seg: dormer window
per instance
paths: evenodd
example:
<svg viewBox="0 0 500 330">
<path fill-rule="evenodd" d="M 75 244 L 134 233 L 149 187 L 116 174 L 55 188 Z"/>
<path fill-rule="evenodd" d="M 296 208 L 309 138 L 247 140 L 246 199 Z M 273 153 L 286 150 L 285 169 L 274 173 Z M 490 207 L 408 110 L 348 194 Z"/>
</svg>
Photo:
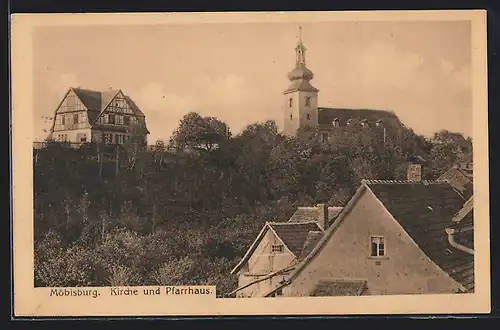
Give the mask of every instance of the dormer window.
<svg viewBox="0 0 500 330">
<path fill-rule="evenodd" d="M 305 96 L 305 105 L 306 107 L 310 107 L 310 105 L 311 97 L 307 96 L 306 98 Z"/>
<path fill-rule="evenodd" d="M 282 253 L 284 250 L 284 246 L 281 244 L 276 244 L 271 246 L 271 251 L 274 253 Z"/>
<path fill-rule="evenodd" d="M 349 119 L 346 121 L 346 125 L 349 126 L 351 123 L 352 121 L 353 120 Z"/>
<path fill-rule="evenodd" d="M 293 104 L 293 98 L 290 98 L 289 101 L 289 107 L 291 108 Z"/>
<path fill-rule="evenodd" d="M 364 121 L 361 121 L 360 125 L 362 126 L 360 127 L 366 128 L 364 127 L 368 127 L 368 122 L 366 120 L 362 120 Z"/>
<path fill-rule="evenodd" d="M 377 120 L 376 123 L 376 127 L 381 127 L 383 125 L 383 121 L 381 120 Z"/>
<path fill-rule="evenodd" d="M 333 127 L 339 127 L 339 119 L 337 118 L 335 118 L 332 122 Z"/>
</svg>

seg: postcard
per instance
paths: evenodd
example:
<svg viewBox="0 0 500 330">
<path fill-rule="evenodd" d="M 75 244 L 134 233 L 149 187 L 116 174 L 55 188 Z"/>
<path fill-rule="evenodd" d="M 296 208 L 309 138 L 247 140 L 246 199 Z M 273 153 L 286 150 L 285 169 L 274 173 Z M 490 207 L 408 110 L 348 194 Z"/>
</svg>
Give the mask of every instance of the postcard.
<svg viewBox="0 0 500 330">
<path fill-rule="evenodd" d="M 176 316 L 434 314 L 490 313 L 488 132 L 486 10 L 453 11 L 419 11 L 51 14 L 15 15 L 11 16 L 12 112 L 12 148 L 14 312 L 17 317 L 68 316 Z"/>
</svg>

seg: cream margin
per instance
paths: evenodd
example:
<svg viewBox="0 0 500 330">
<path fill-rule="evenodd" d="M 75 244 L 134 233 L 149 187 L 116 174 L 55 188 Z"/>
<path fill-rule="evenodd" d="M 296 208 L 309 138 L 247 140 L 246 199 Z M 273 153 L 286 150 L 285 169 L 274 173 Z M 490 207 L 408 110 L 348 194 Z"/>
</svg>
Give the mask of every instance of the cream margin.
<svg viewBox="0 0 500 330">
<path fill-rule="evenodd" d="M 490 313 L 489 190 L 488 161 L 488 123 L 486 41 L 486 10 L 442 11 L 375 11 L 353 12 L 310 12 L 198 13 L 134 13 L 100 14 L 16 14 L 11 16 L 12 125 L 13 248 L 14 276 L 14 316 L 128 316 L 243 315 L 392 314 Z M 49 289 L 33 287 L 33 209 L 32 140 L 33 110 L 32 57 L 32 32 L 39 26 L 182 24 L 266 22 L 372 21 L 429 21 L 466 20 L 471 22 L 472 30 L 474 180 L 475 224 L 476 290 L 475 294 L 344 297 L 318 297 L 230 299 L 166 299 L 162 296 L 152 298 L 147 296 L 122 298 L 109 297 L 91 298 L 54 298 L 48 296 Z"/>
</svg>

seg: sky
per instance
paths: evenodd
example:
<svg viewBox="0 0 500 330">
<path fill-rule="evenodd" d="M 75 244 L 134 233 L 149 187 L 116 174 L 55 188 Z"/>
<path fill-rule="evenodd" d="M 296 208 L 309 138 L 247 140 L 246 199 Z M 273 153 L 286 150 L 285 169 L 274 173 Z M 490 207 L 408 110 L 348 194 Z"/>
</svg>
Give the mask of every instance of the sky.
<svg viewBox="0 0 500 330">
<path fill-rule="evenodd" d="M 299 32 L 298 24 L 286 23 L 200 23 L 192 24 L 38 27 L 33 38 L 34 134 L 37 140 L 44 139 L 51 123 L 41 117 L 52 116 L 69 87 L 103 90 L 108 88 L 119 89 L 131 97 L 144 112 L 150 134 L 148 139 L 151 144 L 158 139 L 167 141 L 183 116 L 192 110 L 204 116 L 213 116 L 228 123 L 234 135 L 249 124 L 274 119 L 281 129 L 283 118 L 283 92 L 288 85 L 287 73 L 295 66 L 295 47 Z M 313 86 L 319 89 L 318 104 L 325 107 L 368 108 L 394 111 L 404 124 L 427 137 L 442 128 L 472 137 L 471 21 L 391 21 L 387 22 L 321 22 L 301 23 L 303 43 L 307 49 L 306 58 L 308 68 L 314 72 Z"/>
</svg>

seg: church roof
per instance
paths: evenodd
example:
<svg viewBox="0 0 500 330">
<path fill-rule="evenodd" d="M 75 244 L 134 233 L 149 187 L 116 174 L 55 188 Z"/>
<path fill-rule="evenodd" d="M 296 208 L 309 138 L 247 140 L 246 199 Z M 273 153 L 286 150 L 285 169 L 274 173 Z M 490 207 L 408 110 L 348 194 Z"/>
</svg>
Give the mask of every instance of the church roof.
<svg viewBox="0 0 500 330">
<path fill-rule="evenodd" d="M 284 92 L 284 94 L 297 91 L 314 92 L 318 92 L 319 90 L 312 86 L 308 80 L 299 79 L 297 80 L 293 80 L 289 86 Z"/>
<path fill-rule="evenodd" d="M 365 109 L 354 109 L 336 108 L 318 107 L 318 124 L 322 127 L 331 127 L 334 120 L 338 122 L 338 126 L 347 126 L 350 120 L 365 121 L 370 126 L 375 126 L 379 122 L 383 123 L 385 127 L 393 125 L 399 127 L 401 124 L 399 119 L 394 112 L 385 110 Z"/>
</svg>

